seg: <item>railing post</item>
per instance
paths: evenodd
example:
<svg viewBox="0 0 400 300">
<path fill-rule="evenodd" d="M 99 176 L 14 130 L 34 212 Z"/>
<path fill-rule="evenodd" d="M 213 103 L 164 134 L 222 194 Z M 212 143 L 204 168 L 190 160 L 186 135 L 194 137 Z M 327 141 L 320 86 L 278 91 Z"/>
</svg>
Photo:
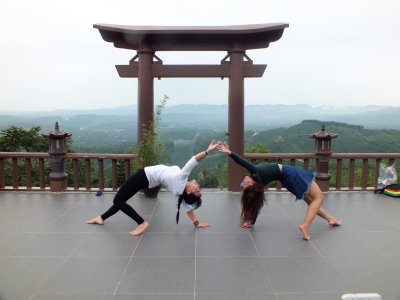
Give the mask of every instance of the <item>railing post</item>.
<svg viewBox="0 0 400 300">
<path fill-rule="evenodd" d="M 55 130 L 46 134 L 42 134 L 49 139 L 49 153 L 51 157 L 51 172 L 49 176 L 50 180 L 50 190 L 53 192 L 59 192 L 67 190 L 67 175 L 65 171 L 65 166 L 64 157 L 67 152 L 65 144 L 66 137 L 72 136 L 71 134 L 60 131 L 58 123 L 57 121 L 55 125 Z"/>
<path fill-rule="evenodd" d="M 332 154 L 331 149 L 331 139 L 336 137 L 339 135 L 325 131 L 325 127 L 323 124 L 319 133 L 309 134 L 309 137 L 315 139 L 315 147 L 314 151 L 316 156 L 316 181 L 320 188 L 324 192 L 329 191 L 329 182 L 330 178 L 329 171 L 329 162 L 331 154 Z"/>
<path fill-rule="evenodd" d="M 4 163 L 4 159 L 2 158 L 0 158 L 0 189 L 3 189 L 5 186 L 5 176 Z"/>
</svg>

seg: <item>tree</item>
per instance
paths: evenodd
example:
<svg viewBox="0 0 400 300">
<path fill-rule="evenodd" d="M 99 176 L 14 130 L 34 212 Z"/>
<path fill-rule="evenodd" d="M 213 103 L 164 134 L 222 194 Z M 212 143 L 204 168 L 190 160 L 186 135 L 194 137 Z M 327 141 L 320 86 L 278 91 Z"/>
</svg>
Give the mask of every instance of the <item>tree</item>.
<svg viewBox="0 0 400 300">
<path fill-rule="evenodd" d="M 266 148 L 264 144 L 260 142 L 257 142 L 256 145 L 251 145 L 253 144 L 248 145 L 248 146 L 245 151 L 247 153 L 271 153 L 272 151 Z"/>
<path fill-rule="evenodd" d="M 256 145 L 251 145 L 253 144 L 248 145 L 246 149 L 245 148 L 245 153 L 272 153 L 272 151 L 266 148 L 264 144 L 260 142 L 257 142 Z M 254 160 L 253 163 L 257 164 L 263 162 L 263 160 Z"/>
<path fill-rule="evenodd" d="M 165 155 L 164 148 L 163 144 L 157 142 L 157 131 L 159 124 L 161 120 L 161 115 L 162 111 L 166 105 L 168 98 L 166 94 L 163 99 L 159 105 L 157 105 L 156 109 L 153 115 L 153 119 L 150 123 L 148 129 L 143 129 L 142 135 L 142 139 L 138 146 L 138 160 L 139 168 L 143 168 L 147 166 L 151 166 L 159 164 L 165 161 Z"/>
<path fill-rule="evenodd" d="M 49 146 L 48 140 L 40 134 L 41 126 L 34 126 L 28 130 L 20 127 L 12 126 L 6 129 L 5 129 L 0 132 L 0 151 L 5 152 L 47 152 Z M 22 160 L 18 160 L 18 180 L 20 185 L 26 185 L 25 181 L 26 177 L 22 175 L 25 173 L 25 162 Z M 32 170 L 33 186 L 38 185 L 38 159 L 31 159 Z M 4 165 L 6 185 L 10 185 L 12 180 L 11 175 L 11 160 L 6 160 Z M 45 172 L 48 174 L 50 171 L 50 167 L 47 167 Z"/>
<path fill-rule="evenodd" d="M 47 152 L 49 145 L 48 140 L 40 134 L 41 126 L 34 126 L 29 130 L 19 127 L 13 126 L 6 129 L 1 130 L 0 137 L 0 151 L 5 152 Z"/>
<path fill-rule="evenodd" d="M 228 166 L 226 162 L 224 163 L 219 165 L 220 171 L 220 173 L 218 179 L 218 187 L 221 188 L 226 188 L 228 184 L 227 181 Z"/>
</svg>

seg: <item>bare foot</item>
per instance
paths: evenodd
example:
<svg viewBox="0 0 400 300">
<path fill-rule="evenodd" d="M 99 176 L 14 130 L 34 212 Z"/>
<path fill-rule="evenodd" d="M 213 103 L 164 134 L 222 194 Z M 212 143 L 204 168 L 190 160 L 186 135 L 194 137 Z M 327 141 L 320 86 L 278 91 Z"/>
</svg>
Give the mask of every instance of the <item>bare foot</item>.
<svg viewBox="0 0 400 300">
<path fill-rule="evenodd" d="M 198 228 L 208 228 L 211 226 L 207 223 L 200 223 L 195 227 Z"/>
<path fill-rule="evenodd" d="M 132 236 L 137 236 L 141 234 L 146 230 L 149 225 L 149 223 L 145 221 L 143 223 L 137 226 L 134 230 L 129 233 Z"/>
<path fill-rule="evenodd" d="M 95 218 L 87 221 L 86 223 L 89 224 L 94 224 L 103 225 L 104 223 L 104 222 L 101 217 L 102 216 L 99 216 Z"/>
<path fill-rule="evenodd" d="M 334 226 L 339 226 L 343 223 L 342 222 L 341 220 L 334 219 L 336 218 L 332 218 L 328 220 L 329 225 Z"/>
<path fill-rule="evenodd" d="M 309 241 L 310 240 L 310 236 L 308 230 L 308 226 L 307 226 L 303 224 L 299 225 L 299 228 L 303 236 L 303 240 Z"/>
</svg>

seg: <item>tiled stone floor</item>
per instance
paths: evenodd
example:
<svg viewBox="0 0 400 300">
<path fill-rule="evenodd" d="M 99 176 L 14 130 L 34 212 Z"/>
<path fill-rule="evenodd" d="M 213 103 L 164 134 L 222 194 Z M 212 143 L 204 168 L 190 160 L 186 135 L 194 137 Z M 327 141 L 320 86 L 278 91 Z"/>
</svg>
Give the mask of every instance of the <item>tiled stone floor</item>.
<svg viewBox="0 0 400 300">
<path fill-rule="evenodd" d="M 332 228 L 323 220 L 317 217 L 311 227 L 311 241 L 307 242 L 301 239 L 297 226 L 303 219 L 306 207 L 303 201 L 295 202 L 289 193 L 268 193 L 268 206 L 264 207 L 255 228 L 248 230 L 239 228 L 239 194 L 220 191 L 203 191 L 203 205 L 197 213 L 201 221 L 207 221 L 213 226 L 208 229 L 195 229 L 183 213 L 179 225 L 175 224 L 176 200 L 169 192 L 161 192 L 157 199 L 146 199 L 141 194 L 128 201 L 150 221 L 149 230 L 139 237 L 130 237 L 127 233 L 135 227 L 132 221 L 122 213 L 113 216 L 102 226 L 85 224 L 86 220 L 102 213 L 112 204 L 113 193 L 107 193 L 98 198 L 92 193 L 56 193 L 0 192 L 0 300 L 67 300 L 108 299 L 170 300 L 237 300 L 241 299 L 270 300 L 334 300 L 346 293 L 379 293 L 384 300 L 400 300 L 400 200 L 383 195 L 376 195 L 371 192 L 352 192 L 328 193 L 323 208 L 343 221 L 342 227 Z"/>
</svg>

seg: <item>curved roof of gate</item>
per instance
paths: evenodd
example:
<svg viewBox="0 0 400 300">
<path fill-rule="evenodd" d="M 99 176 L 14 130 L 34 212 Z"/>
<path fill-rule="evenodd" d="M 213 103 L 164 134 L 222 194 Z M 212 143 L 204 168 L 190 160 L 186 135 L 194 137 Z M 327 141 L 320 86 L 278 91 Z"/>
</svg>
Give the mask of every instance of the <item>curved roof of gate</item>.
<svg viewBox="0 0 400 300">
<path fill-rule="evenodd" d="M 268 24 L 257 24 L 226 26 L 137 26 L 102 24 L 94 24 L 93 27 L 98 29 L 103 39 L 108 42 L 112 42 L 115 47 L 136 50 L 173 51 L 220 51 L 239 50 L 267 48 L 270 42 L 276 41 L 280 39 L 285 28 L 290 25 L 286 23 L 270 23 Z"/>
</svg>

